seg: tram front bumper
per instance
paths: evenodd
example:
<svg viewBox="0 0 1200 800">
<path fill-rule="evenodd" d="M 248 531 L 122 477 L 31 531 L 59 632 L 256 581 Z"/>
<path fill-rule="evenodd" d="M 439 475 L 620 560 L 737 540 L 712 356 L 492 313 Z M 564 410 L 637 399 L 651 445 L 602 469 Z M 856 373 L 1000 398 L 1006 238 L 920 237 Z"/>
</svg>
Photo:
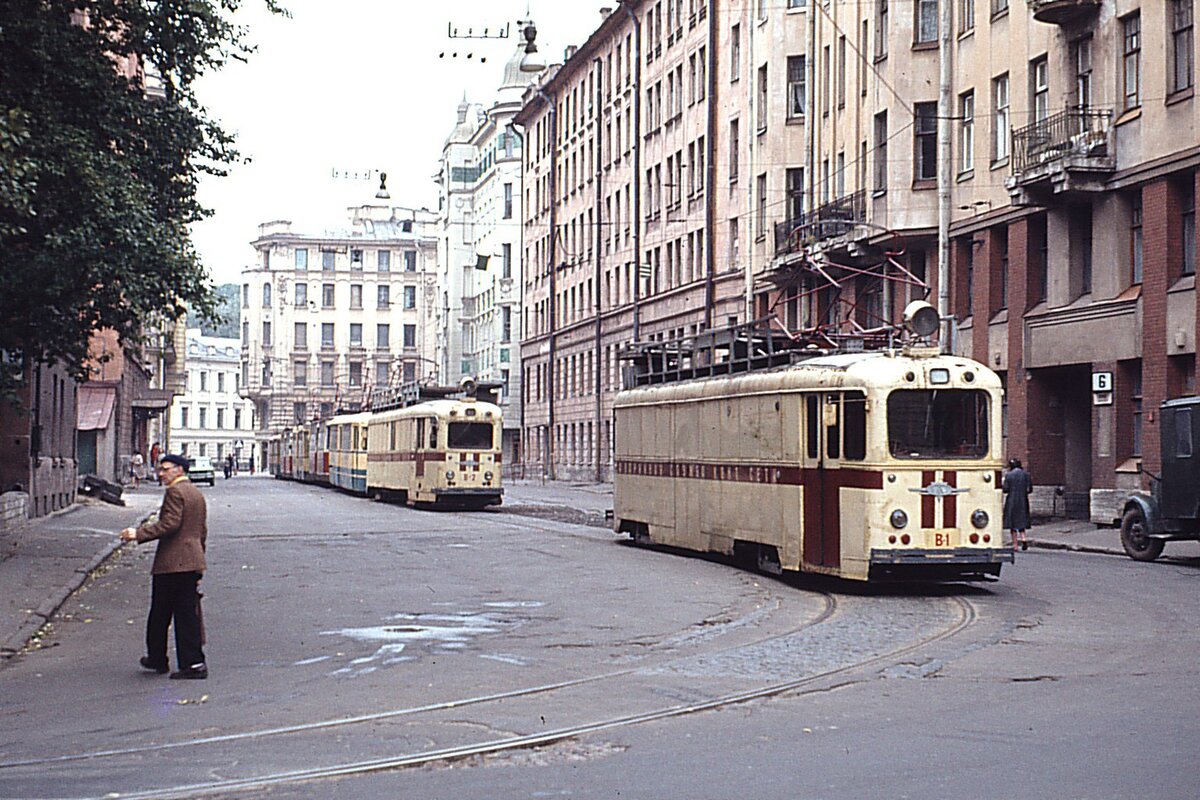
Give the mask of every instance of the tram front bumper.
<svg viewBox="0 0 1200 800">
<path fill-rule="evenodd" d="M 1003 563 L 1013 563 L 1015 559 L 1012 551 L 1007 548 L 956 548 L 952 549 L 872 549 L 870 558 L 869 581 L 960 581 L 993 580 L 999 576 Z"/>
<path fill-rule="evenodd" d="M 1013 563 L 1015 559 L 1013 551 L 1008 548 L 976 548 L 924 549 L 906 548 L 904 549 L 875 549 L 871 551 L 870 564 L 875 565 L 961 564 L 967 565 Z"/>
</svg>

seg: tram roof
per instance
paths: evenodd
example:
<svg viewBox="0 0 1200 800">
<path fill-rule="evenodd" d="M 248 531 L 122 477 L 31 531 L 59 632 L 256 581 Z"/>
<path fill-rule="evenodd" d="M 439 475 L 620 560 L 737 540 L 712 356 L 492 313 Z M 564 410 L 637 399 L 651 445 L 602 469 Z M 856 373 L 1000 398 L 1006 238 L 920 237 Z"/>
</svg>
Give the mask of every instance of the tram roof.
<svg viewBox="0 0 1200 800">
<path fill-rule="evenodd" d="M 651 400 L 684 400 L 746 395 L 776 391 L 799 391 L 829 388 L 887 389 L 892 388 L 927 389 L 971 389 L 1000 390 L 1000 378 L 985 365 L 963 356 L 947 355 L 909 355 L 897 350 L 821 354 L 792 364 L 733 374 L 699 377 L 679 381 L 639 386 L 619 392 L 615 405 L 637 404 Z M 929 377 L 930 370 L 941 368 L 950 370 L 949 383 L 932 384 Z"/>
<path fill-rule="evenodd" d="M 347 424 L 361 424 L 369 422 L 372 416 L 371 412 L 354 412 L 356 413 L 341 414 L 331 417 L 323 421 L 323 424 L 327 426 Z"/>
<path fill-rule="evenodd" d="M 464 409 L 476 409 L 474 421 L 483 421 L 489 419 L 499 421 L 501 417 L 501 408 L 495 404 L 469 399 L 440 399 L 426 401 L 421 403 L 368 414 L 373 420 L 386 421 L 410 417 L 433 416 L 445 418 L 462 416 L 465 420 Z"/>
</svg>

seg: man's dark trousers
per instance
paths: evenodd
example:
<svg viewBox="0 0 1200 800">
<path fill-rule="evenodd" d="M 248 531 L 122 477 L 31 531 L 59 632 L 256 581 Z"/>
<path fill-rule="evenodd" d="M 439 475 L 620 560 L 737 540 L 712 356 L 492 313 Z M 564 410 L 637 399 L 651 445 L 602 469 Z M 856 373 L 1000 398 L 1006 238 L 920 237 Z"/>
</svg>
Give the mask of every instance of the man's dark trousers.
<svg viewBox="0 0 1200 800">
<path fill-rule="evenodd" d="M 174 619 L 177 663 L 179 669 L 187 669 L 194 665 L 206 663 L 202 647 L 202 637 L 197 586 L 202 576 L 201 572 L 158 573 L 152 576 L 152 595 L 146 634 L 147 651 L 149 659 L 156 664 L 166 665 L 168 627 Z"/>
</svg>

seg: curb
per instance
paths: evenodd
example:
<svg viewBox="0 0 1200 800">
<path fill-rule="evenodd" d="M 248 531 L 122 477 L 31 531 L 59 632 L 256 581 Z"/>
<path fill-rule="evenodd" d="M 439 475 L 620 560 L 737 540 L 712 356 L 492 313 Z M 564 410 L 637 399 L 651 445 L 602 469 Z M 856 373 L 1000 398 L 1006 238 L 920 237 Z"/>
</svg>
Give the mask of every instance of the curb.
<svg viewBox="0 0 1200 800">
<path fill-rule="evenodd" d="M 30 641 L 53 617 L 71 595 L 80 588 L 94 570 L 107 560 L 116 551 L 125 545 L 122 541 L 118 540 L 106 544 L 85 566 L 75 569 L 70 579 L 38 606 L 18 629 L 0 644 L 0 659 L 5 660 L 10 659 L 26 647 Z M 155 512 L 148 512 L 135 525 L 140 525 Z M 59 513 L 69 513 L 80 506 L 76 504 L 70 508 L 63 510 Z"/>
<path fill-rule="evenodd" d="M 1043 549 L 1108 555 L 1125 556 L 1124 550 L 1094 546 L 1072 544 L 1056 542 L 1042 541 L 1038 541 L 1030 540 L 1030 547 Z"/>
</svg>

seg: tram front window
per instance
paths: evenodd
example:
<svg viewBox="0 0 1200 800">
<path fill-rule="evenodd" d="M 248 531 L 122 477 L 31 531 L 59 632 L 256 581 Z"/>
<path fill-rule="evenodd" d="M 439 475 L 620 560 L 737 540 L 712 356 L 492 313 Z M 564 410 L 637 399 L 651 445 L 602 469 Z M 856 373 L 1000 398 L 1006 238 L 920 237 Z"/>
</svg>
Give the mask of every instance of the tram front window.
<svg viewBox="0 0 1200 800">
<path fill-rule="evenodd" d="M 493 427 L 490 423 L 476 422 L 451 422 L 448 427 L 448 448 L 460 450 L 486 450 L 492 448 L 493 436 Z"/>
<path fill-rule="evenodd" d="M 927 459 L 984 458 L 988 452 L 988 394 L 982 390 L 938 389 L 932 390 L 898 390 L 889 394 L 887 414 L 889 447 L 892 457 L 904 459 Z"/>
</svg>

